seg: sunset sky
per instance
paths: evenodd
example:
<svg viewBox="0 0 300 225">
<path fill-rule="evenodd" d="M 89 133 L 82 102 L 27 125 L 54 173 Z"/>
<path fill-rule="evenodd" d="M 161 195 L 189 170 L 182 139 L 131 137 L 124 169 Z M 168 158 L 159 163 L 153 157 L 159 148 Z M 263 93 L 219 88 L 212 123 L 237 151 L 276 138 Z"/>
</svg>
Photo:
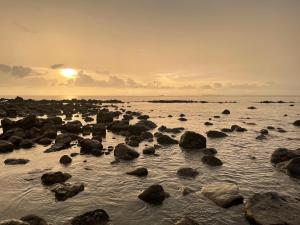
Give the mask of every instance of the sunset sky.
<svg viewBox="0 0 300 225">
<path fill-rule="evenodd" d="M 206 94 L 229 95 L 300 95 L 300 0 L 146 0 L 0 0 L 0 95 L 154 95 L 202 95 Z M 66 67 L 75 70 L 73 75 L 67 75 Z"/>
</svg>

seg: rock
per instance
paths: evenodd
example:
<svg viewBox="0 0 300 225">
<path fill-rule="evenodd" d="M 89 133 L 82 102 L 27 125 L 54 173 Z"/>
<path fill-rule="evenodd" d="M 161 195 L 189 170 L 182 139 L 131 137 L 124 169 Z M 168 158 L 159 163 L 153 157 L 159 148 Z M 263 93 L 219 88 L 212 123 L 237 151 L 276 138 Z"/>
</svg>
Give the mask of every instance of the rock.
<svg viewBox="0 0 300 225">
<path fill-rule="evenodd" d="M 106 126 L 105 126 L 102 124 L 93 124 L 92 129 L 92 135 L 95 136 L 105 137 L 106 135 Z"/>
<path fill-rule="evenodd" d="M 37 143 L 41 145 L 47 146 L 51 144 L 52 142 L 52 140 L 51 139 L 47 137 L 42 137 L 44 138 L 39 139 Z"/>
<path fill-rule="evenodd" d="M 172 138 L 167 135 L 161 135 L 161 136 L 157 138 L 157 142 L 162 145 L 178 144 L 178 141 Z"/>
<path fill-rule="evenodd" d="M 25 159 L 18 159 L 12 158 L 10 159 L 6 159 L 4 162 L 4 164 L 9 165 L 25 164 L 26 164 L 31 160 Z"/>
<path fill-rule="evenodd" d="M 253 106 L 249 106 L 251 107 L 249 107 L 247 108 L 252 110 L 257 108 Z"/>
<path fill-rule="evenodd" d="M 210 166 L 221 166 L 223 164 L 221 160 L 213 156 L 209 155 L 205 156 L 203 156 L 201 160 L 202 160 L 202 162 Z"/>
<path fill-rule="evenodd" d="M 256 139 L 259 140 L 264 140 L 268 138 L 263 134 L 261 134 L 257 136 Z"/>
<path fill-rule="evenodd" d="M 0 153 L 4 153 L 11 152 L 14 150 L 14 146 L 11 142 L 2 140 L 0 140 Z"/>
<path fill-rule="evenodd" d="M 272 153 L 271 158 L 271 163 L 276 164 L 282 162 L 287 161 L 294 158 L 300 157 L 300 148 L 295 150 L 289 150 L 285 148 L 278 148 Z"/>
<path fill-rule="evenodd" d="M 139 157 L 139 153 L 135 151 L 135 150 L 124 144 L 119 144 L 115 147 L 114 151 L 114 155 L 116 159 L 127 160 L 131 160 Z"/>
<path fill-rule="evenodd" d="M 22 128 L 26 130 L 28 130 L 34 127 L 38 127 L 39 125 L 39 119 L 35 116 L 37 115 L 29 115 L 24 118 L 17 121 L 16 122 L 16 127 L 18 127 Z"/>
<path fill-rule="evenodd" d="M 0 224 L 1 225 L 30 225 L 30 224 L 21 220 L 12 219 L 10 220 L 1 221 Z"/>
<path fill-rule="evenodd" d="M 106 211 L 105 211 L 102 209 L 98 209 L 96 210 L 87 212 L 79 216 L 74 217 L 68 224 L 69 225 L 104 225 L 108 223 L 109 221 L 109 216 Z"/>
<path fill-rule="evenodd" d="M 185 217 L 181 219 L 174 224 L 176 225 L 199 225 L 199 223 L 192 219 L 188 217 Z"/>
<path fill-rule="evenodd" d="M 267 126 L 267 129 L 270 130 L 274 130 L 276 128 L 272 126 Z"/>
<path fill-rule="evenodd" d="M 85 123 L 86 122 L 90 122 L 94 121 L 94 118 L 89 116 L 88 116 L 84 118 Z"/>
<path fill-rule="evenodd" d="M 211 130 L 206 133 L 209 138 L 221 138 L 229 136 L 225 133 L 220 131 L 213 130 Z"/>
<path fill-rule="evenodd" d="M 188 187 L 183 187 L 182 190 L 182 195 L 185 196 L 195 192 L 195 190 Z"/>
<path fill-rule="evenodd" d="M 84 190 L 84 184 L 82 183 L 77 183 L 73 184 L 69 183 L 64 183 L 62 184 L 58 184 L 54 189 L 50 190 L 55 193 L 55 196 L 58 201 L 64 201 L 68 199 L 69 198 L 73 197 Z"/>
<path fill-rule="evenodd" d="M 300 120 L 296 120 L 293 124 L 295 126 L 300 126 Z"/>
<path fill-rule="evenodd" d="M 205 126 L 212 126 L 214 124 L 212 123 L 207 121 L 207 122 L 204 123 Z"/>
<path fill-rule="evenodd" d="M 61 134 L 57 135 L 55 142 L 49 149 L 45 150 L 45 153 L 47 153 L 59 151 L 66 149 L 70 147 L 70 144 L 72 140 L 71 136 L 68 134 Z"/>
<path fill-rule="evenodd" d="M 187 121 L 187 119 L 183 117 L 181 117 L 177 120 L 182 121 Z"/>
<path fill-rule="evenodd" d="M 225 109 L 222 113 L 222 114 L 229 115 L 230 113 L 231 112 L 227 109 Z"/>
<path fill-rule="evenodd" d="M 131 175 L 138 176 L 138 177 L 142 176 L 146 176 L 148 175 L 148 171 L 147 168 L 141 167 L 142 168 L 138 168 L 132 171 L 128 172 L 126 172 L 126 174 Z"/>
<path fill-rule="evenodd" d="M 202 152 L 206 155 L 213 155 L 217 154 L 217 150 L 214 148 L 204 148 L 200 150 L 202 151 L 200 152 Z"/>
<path fill-rule="evenodd" d="M 202 188 L 201 193 L 206 197 L 212 201 L 217 205 L 221 207 L 226 208 L 230 207 L 234 205 L 242 204 L 243 202 L 243 196 L 240 195 L 239 190 L 239 189 L 236 184 L 224 182 L 220 183 L 221 182 L 217 182 L 215 183 L 209 184 Z"/>
<path fill-rule="evenodd" d="M 221 131 L 227 133 L 233 132 L 234 131 L 230 128 L 222 128 Z"/>
<path fill-rule="evenodd" d="M 82 139 L 79 143 L 81 147 L 81 153 L 87 154 L 91 154 L 97 156 L 101 155 L 102 153 L 103 146 L 99 141 L 91 139 L 85 138 L 87 139 Z"/>
<path fill-rule="evenodd" d="M 147 148 L 143 149 L 143 154 L 150 155 L 154 155 L 155 153 L 155 147 L 145 147 Z"/>
<path fill-rule="evenodd" d="M 42 218 L 36 215 L 32 214 L 28 215 L 27 215 L 21 218 L 21 220 L 30 224 L 31 225 L 48 225 L 48 223 Z"/>
<path fill-rule="evenodd" d="M 14 145 L 15 148 L 18 148 L 20 143 L 21 143 L 23 139 L 21 137 L 13 135 L 14 136 L 10 136 L 8 140 L 10 142 Z"/>
<path fill-rule="evenodd" d="M 286 169 L 288 174 L 289 175 L 296 178 L 300 178 L 300 157 L 296 157 L 298 158 L 294 158 L 288 161 L 286 165 Z"/>
<path fill-rule="evenodd" d="M 82 123 L 80 121 L 76 120 L 69 122 L 64 125 L 63 125 L 62 129 L 67 132 L 74 133 L 78 133 L 82 132 Z"/>
<path fill-rule="evenodd" d="M 261 132 L 260 133 L 264 135 L 268 135 L 268 133 L 269 133 L 267 129 L 263 129 L 259 131 Z"/>
<path fill-rule="evenodd" d="M 155 185 L 152 185 L 145 190 L 139 195 L 138 194 L 138 198 L 146 202 L 153 204 L 161 204 L 168 195 L 164 190 L 162 186 L 157 184 L 153 184 Z"/>
<path fill-rule="evenodd" d="M 72 177 L 70 174 L 66 173 L 64 173 L 59 171 L 57 172 L 52 172 L 46 173 L 42 175 L 41 180 L 44 185 L 50 185 L 58 183 L 61 183 L 66 181 Z"/>
<path fill-rule="evenodd" d="M 200 173 L 195 169 L 187 167 L 183 167 L 177 170 L 177 175 L 183 177 L 191 177 L 193 178 L 195 177 Z"/>
<path fill-rule="evenodd" d="M 67 155 L 63 155 L 60 159 L 59 162 L 62 164 L 66 165 L 71 163 L 72 162 L 72 158 Z"/>
<path fill-rule="evenodd" d="M 240 125 L 232 125 L 231 128 L 232 131 L 240 132 L 244 132 L 248 130 L 247 129 L 239 126 Z"/>
<path fill-rule="evenodd" d="M 181 137 L 180 139 L 179 146 L 186 149 L 199 149 L 206 148 L 206 138 L 202 135 L 198 133 L 191 131 L 186 131 Z"/>
<path fill-rule="evenodd" d="M 20 142 L 19 147 L 21 148 L 28 149 L 33 147 L 34 146 L 34 142 L 32 140 L 28 139 L 24 139 Z"/>
<path fill-rule="evenodd" d="M 157 129 L 159 130 L 157 131 L 170 133 L 177 134 L 179 133 L 183 130 L 185 129 L 183 127 L 171 128 L 167 128 L 166 126 L 162 126 Z"/>
<path fill-rule="evenodd" d="M 74 152 L 70 154 L 71 157 L 75 157 L 80 154 L 76 152 Z"/>
<path fill-rule="evenodd" d="M 102 110 L 98 112 L 96 120 L 97 120 L 97 123 L 102 123 L 104 124 L 113 122 L 114 116 L 115 118 L 115 114 L 116 113 L 112 112 Z"/>
<path fill-rule="evenodd" d="M 244 209 L 246 218 L 250 221 L 251 224 L 264 225 L 299 225 L 300 217 L 300 202 L 292 199 L 289 197 L 283 196 L 275 192 L 268 192 L 264 193 L 257 193 L 251 196 L 246 203 Z"/>
</svg>

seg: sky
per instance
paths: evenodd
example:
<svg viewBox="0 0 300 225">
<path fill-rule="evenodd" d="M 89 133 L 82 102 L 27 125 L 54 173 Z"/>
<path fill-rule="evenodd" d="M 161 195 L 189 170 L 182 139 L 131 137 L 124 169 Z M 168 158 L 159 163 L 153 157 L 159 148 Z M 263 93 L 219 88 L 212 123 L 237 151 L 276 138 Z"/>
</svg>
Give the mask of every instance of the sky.
<svg viewBox="0 0 300 225">
<path fill-rule="evenodd" d="M 117 0 L 0 0 L 0 95 L 83 95 L 87 96 L 96 95 L 145 95 L 149 96 L 164 95 L 178 96 L 219 95 L 300 95 L 300 0 Z M 69 77 L 63 76 L 65 67 L 76 70 L 76 75 Z"/>
</svg>

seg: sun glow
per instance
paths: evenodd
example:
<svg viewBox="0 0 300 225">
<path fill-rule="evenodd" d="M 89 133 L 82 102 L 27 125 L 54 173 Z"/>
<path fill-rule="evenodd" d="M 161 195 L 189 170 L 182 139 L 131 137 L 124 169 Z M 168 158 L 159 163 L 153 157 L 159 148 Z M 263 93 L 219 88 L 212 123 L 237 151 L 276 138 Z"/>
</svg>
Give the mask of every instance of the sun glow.
<svg viewBox="0 0 300 225">
<path fill-rule="evenodd" d="M 69 79 L 73 79 L 76 78 L 77 74 L 78 76 L 78 73 L 75 69 L 69 68 L 65 68 L 60 70 L 60 74 L 64 77 Z"/>
</svg>

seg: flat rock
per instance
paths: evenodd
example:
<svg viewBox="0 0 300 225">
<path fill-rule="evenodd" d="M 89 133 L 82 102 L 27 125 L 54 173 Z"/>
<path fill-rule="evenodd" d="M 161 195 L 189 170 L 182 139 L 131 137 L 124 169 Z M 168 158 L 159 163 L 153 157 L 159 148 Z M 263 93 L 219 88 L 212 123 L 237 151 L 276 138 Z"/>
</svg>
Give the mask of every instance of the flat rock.
<svg viewBox="0 0 300 225">
<path fill-rule="evenodd" d="M 177 175 L 183 177 L 195 177 L 200 174 L 199 173 L 196 169 L 195 169 L 188 167 L 183 167 L 177 170 Z"/>
<path fill-rule="evenodd" d="M 26 164 L 31 160 L 25 159 L 19 159 L 13 158 L 9 158 L 8 160 L 7 158 L 4 162 L 4 164 L 9 165 L 25 164 Z"/>
<path fill-rule="evenodd" d="M 52 185 L 57 183 L 61 183 L 66 181 L 71 178 L 71 175 L 68 173 L 64 173 L 59 171 L 57 172 L 52 172 L 46 173 L 42 175 L 41 180 L 44 185 Z"/>
<path fill-rule="evenodd" d="M 84 184 L 82 183 L 73 183 L 75 184 L 67 183 L 61 183 L 63 184 L 58 184 L 54 189 L 50 190 L 55 193 L 55 196 L 58 201 L 64 201 L 68 199 L 69 198 L 73 197 L 84 190 Z"/>
</svg>

